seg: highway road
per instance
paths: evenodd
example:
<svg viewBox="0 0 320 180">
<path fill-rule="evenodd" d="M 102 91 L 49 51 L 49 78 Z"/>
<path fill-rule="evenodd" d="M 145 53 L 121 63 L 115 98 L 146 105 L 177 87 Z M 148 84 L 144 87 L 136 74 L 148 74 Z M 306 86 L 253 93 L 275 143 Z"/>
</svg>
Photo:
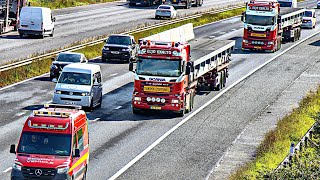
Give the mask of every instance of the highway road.
<svg viewBox="0 0 320 180">
<path fill-rule="evenodd" d="M 54 15 L 56 18 L 55 31 L 54 38 L 46 37 L 45 39 L 25 38 L 19 38 L 17 31 L 0 36 L 0 65 L 14 59 L 18 59 L 25 58 L 36 53 L 41 53 L 70 45 L 75 42 L 94 37 L 120 32 L 131 29 L 143 24 L 154 24 L 159 22 L 159 20 L 154 19 L 154 15 L 156 6 L 148 8 L 146 7 L 129 7 L 124 0 L 115 2 L 91 5 L 80 7 L 69 8 L 57 10 L 54 10 Z M 229 0 L 225 1 L 213 0 L 205 0 L 202 7 L 194 7 L 188 10 L 182 9 L 178 9 L 178 16 L 186 16 L 184 15 L 204 11 L 213 8 L 224 7 L 230 4 L 235 4 L 244 1 L 238 0 Z"/>
<path fill-rule="evenodd" d="M 187 121 L 118 178 L 121 179 L 204 179 L 222 155 L 247 124 L 254 120 L 289 84 L 305 70 L 318 60 L 318 47 L 311 43 L 318 41 L 319 36 L 309 40 L 273 61 L 264 68 L 246 79 L 225 93 L 215 101 Z M 165 115 L 157 113 L 151 113 L 144 115 L 133 115 L 131 111 L 131 98 L 133 73 L 127 71 L 128 65 L 116 63 L 102 64 L 98 58 L 93 63 L 100 64 L 103 72 L 104 88 L 104 95 L 102 108 L 96 110 L 88 115 L 90 119 L 90 164 L 88 174 L 88 179 L 107 179 L 115 174 L 128 163 L 185 118 L 176 118 L 171 115 Z M 22 126 L 30 111 L 38 108 L 43 104 L 51 101 L 55 84 L 49 81 L 49 77 L 45 76 L 0 90 L 0 101 L 2 105 L 0 119 L 0 155 L 2 159 L 0 166 L 0 177 L 8 180 L 14 155 L 9 153 L 10 144 L 17 144 Z M 195 29 L 196 41 L 203 41 L 207 38 L 226 39 L 236 39 L 237 48 L 233 55 L 226 89 L 235 82 L 243 77 L 249 72 L 294 44 L 292 43 L 284 44 L 279 52 L 273 53 L 250 53 L 239 51 L 242 34 L 242 24 L 239 20 L 239 16 Z M 217 96 L 218 92 L 210 92 L 196 96 L 194 112 L 211 99 Z M 302 30 L 302 38 L 320 30 L 319 25 L 313 30 Z"/>
</svg>

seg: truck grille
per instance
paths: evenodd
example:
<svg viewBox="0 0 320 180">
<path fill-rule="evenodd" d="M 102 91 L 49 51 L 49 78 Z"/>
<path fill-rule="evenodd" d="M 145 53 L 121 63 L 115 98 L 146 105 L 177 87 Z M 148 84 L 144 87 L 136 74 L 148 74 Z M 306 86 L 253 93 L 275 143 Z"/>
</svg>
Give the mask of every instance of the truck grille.
<svg viewBox="0 0 320 180">
<path fill-rule="evenodd" d="M 56 172 L 56 169 L 50 168 L 45 168 L 29 167 L 22 167 L 22 171 L 24 178 L 29 179 L 29 178 L 34 179 L 51 179 L 55 176 Z"/>
</svg>

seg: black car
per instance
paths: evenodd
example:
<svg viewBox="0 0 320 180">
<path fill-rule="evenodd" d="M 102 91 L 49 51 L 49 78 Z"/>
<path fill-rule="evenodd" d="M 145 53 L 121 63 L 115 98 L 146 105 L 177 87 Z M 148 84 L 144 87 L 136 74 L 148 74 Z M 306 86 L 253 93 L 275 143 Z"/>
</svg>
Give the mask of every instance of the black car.
<svg viewBox="0 0 320 180">
<path fill-rule="evenodd" d="M 64 53 L 59 53 L 56 58 L 52 58 L 53 61 L 51 66 L 50 69 L 50 78 L 51 80 L 55 78 L 57 78 L 58 79 L 61 72 L 63 68 L 64 67 L 69 64 L 74 63 L 87 63 L 88 61 L 84 54 L 80 53 L 68 52 L 62 52 Z"/>
<path fill-rule="evenodd" d="M 111 35 L 107 40 L 102 50 L 102 62 L 106 62 L 110 60 L 118 60 L 127 62 L 132 61 L 135 59 L 136 52 L 137 50 L 136 43 L 133 36 L 127 35 Z"/>
</svg>

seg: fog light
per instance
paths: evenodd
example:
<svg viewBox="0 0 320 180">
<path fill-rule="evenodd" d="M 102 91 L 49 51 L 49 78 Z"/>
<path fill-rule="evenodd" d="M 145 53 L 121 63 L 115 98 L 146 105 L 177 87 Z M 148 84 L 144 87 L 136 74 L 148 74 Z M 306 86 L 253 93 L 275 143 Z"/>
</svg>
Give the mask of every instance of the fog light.
<svg viewBox="0 0 320 180">
<path fill-rule="evenodd" d="M 156 98 L 156 101 L 159 102 L 162 100 L 160 98 Z"/>
<path fill-rule="evenodd" d="M 155 102 L 157 100 L 153 97 L 151 98 L 152 102 Z"/>
</svg>

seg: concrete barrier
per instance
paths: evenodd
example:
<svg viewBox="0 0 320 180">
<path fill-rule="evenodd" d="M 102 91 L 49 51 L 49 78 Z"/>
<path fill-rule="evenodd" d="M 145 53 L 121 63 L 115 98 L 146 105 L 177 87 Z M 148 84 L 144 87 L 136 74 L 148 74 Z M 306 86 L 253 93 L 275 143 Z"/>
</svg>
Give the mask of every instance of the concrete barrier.
<svg viewBox="0 0 320 180">
<path fill-rule="evenodd" d="M 168 30 L 151 36 L 140 39 L 143 40 L 160 41 L 173 42 L 171 41 L 178 42 L 187 42 L 195 38 L 195 36 L 193 30 L 193 25 L 192 23 L 188 23 L 179 27 Z"/>
</svg>

